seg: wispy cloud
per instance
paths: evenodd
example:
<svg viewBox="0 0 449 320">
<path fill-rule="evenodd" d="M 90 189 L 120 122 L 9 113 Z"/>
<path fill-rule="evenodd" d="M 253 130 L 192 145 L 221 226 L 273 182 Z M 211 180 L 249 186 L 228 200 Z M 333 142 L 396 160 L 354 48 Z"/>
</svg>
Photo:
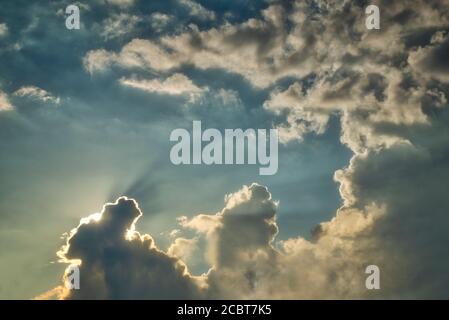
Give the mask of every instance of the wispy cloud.
<svg viewBox="0 0 449 320">
<path fill-rule="evenodd" d="M 180 95 L 184 94 L 193 95 L 197 95 L 203 92 L 206 88 L 201 88 L 195 85 L 189 78 L 184 75 L 179 73 L 176 73 L 163 80 L 157 79 L 148 80 L 142 79 L 137 79 L 136 77 L 128 78 L 123 78 L 119 80 L 122 85 L 138 89 L 145 91 L 173 95 Z"/>
<path fill-rule="evenodd" d="M 12 110 L 13 108 L 13 106 L 9 101 L 7 94 L 3 92 L 0 89 L 0 111 L 5 111 Z"/>
<path fill-rule="evenodd" d="M 60 104 L 60 98 L 55 96 L 54 96 L 45 90 L 35 86 L 24 86 L 15 91 L 14 94 L 15 95 L 19 97 L 29 97 L 29 98 L 38 100 L 44 102 L 48 102 L 56 104 Z"/>
</svg>

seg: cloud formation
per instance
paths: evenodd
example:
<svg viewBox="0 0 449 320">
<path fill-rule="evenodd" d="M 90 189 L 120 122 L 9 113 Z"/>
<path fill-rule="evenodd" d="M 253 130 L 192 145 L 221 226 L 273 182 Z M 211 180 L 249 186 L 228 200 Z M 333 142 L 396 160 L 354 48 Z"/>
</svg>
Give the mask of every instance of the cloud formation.
<svg viewBox="0 0 449 320">
<path fill-rule="evenodd" d="M 433 239 L 441 239 L 421 228 L 418 217 L 398 217 L 401 204 L 389 212 L 386 207 L 371 203 L 358 210 L 354 205 L 342 207 L 331 221 L 323 223 L 318 227 L 311 241 L 298 237 L 275 243 L 275 238 L 278 232 L 276 220 L 277 203 L 265 187 L 255 183 L 225 197 L 225 207 L 215 215 L 202 214 L 189 218 L 180 217 L 180 224 L 185 229 L 195 230 L 199 237 L 205 237 L 207 244 L 206 258 L 211 267 L 207 275 L 195 277 L 188 272 L 185 263 L 179 259 L 187 258 L 196 248 L 197 240 L 178 237 L 165 253 L 157 248 L 150 235 L 141 235 L 135 229 L 135 224 L 142 214 L 134 200 L 119 198 L 116 203 L 106 205 L 101 213 L 82 219 L 80 225 L 70 233 L 67 243 L 59 253 L 65 263 L 81 260 L 81 290 L 64 291 L 54 289 L 42 297 L 63 292 L 62 298 L 85 299 L 109 298 L 114 299 L 143 298 L 223 298 L 232 299 L 364 298 L 447 297 L 447 278 L 439 267 L 449 259 L 431 260 L 419 263 L 421 250 L 414 250 Z M 382 289 L 374 292 L 365 288 L 365 267 L 371 264 L 377 264 L 382 270 Z M 445 243 L 433 243 L 432 250 L 427 250 L 425 255 L 443 253 Z M 433 229 L 442 237 L 448 223 Z M 401 227 L 397 225 L 397 218 L 403 219 Z M 428 291 L 429 283 L 433 291 Z"/>
<path fill-rule="evenodd" d="M 199 3 L 195 1 L 189 0 L 179 0 L 179 3 L 189 9 L 190 15 L 198 17 L 205 20 L 210 20 L 215 19 L 215 14 L 214 12 L 209 10 L 204 7 Z"/>
<path fill-rule="evenodd" d="M 7 94 L 0 90 L 0 111 L 6 111 L 14 109 L 8 98 Z"/>
<path fill-rule="evenodd" d="M 114 203 L 105 204 L 101 213 L 92 215 L 81 220 L 80 225 L 71 231 L 66 243 L 57 254 L 63 262 L 79 264 L 80 272 L 80 290 L 53 290 L 49 293 L 63 293 L 59 298 L 82 299 L 190 299 L 199 297 L 201 279 L 192 277 L 182 261 L 159 250 L 150 235 L 137 233 L 134 226 L 142 214 L 136 202 L 125 197 L 121 197 Z"/>
<path fill-rule="evenodd" d="M 18 89 L 18 90 L 14 92 L 14 95 L 20 97 L 29 97 L 29 98 L 38 100 L 44 102 L 48 102 L 56 104 L 60 104 L 60 98 L 53 95 L 45 90 L 35 86 L 25 86 Z"/>
</svg>

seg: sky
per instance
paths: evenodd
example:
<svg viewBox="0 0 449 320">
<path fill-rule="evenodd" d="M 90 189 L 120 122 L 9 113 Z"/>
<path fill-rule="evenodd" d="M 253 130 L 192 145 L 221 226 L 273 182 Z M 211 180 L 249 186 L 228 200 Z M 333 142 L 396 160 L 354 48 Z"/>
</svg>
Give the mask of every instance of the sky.
<svg viewBox="0 0 449 320">
<path fill-rule="evenodd" d="M 160 0 L 150 1 L 128 0 L 56 1 L 39 2 L 2 0 L 0 8 L 0 299 L 62 298 L 67 299 L 194 298 L 249 299 L 449 298 L 449 232 L 447 185 L 449 174 L 449 1 L 390 1 Z M 195 120 L 200 120 L 204 128 L 231 129 L 277 129 L 279 133 L 279 167 L 275 175 L 259 175 L 258 165 L 174 165 L 170 160 L 170 133 L 177 128 L 191 129 Z M 63 284 L 67 264 L 81 260 L 81 290 L 66 291 Z M 381 289 L 367 291 L 365 269 L 369 264 L 380 267 Z M 372 3 L 380 7 L 380 29 L 367 30 L 365 8 Z M 80 29 L 67 29 L 65 8 L 72 3 L 80 10 Z M 93 213 L 101 213 L 101 220 L 94 219 Z"/>
</svg>

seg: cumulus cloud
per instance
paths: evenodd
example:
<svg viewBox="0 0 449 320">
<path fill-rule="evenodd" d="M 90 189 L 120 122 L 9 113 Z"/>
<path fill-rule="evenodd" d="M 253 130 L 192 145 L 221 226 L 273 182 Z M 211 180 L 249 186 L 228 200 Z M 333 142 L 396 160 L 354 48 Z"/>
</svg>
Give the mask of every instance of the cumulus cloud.
<svg viewBox="0 0 449 320">
<path fill-rule="evenodd" d="M 209 260 L 215 268 L 230 267 L 237 265 L 241 262 L 241 258 L 259 250 L 269 253 L 272 248 L 271 243 L 278 231 L 275 221 L 275 216 L 277 204 L 272 198 L 266 187 L 256 184 L 249 186 L 245 186 L 240 190 L 225 197 L 225 208 L 215 215 L 199 215 L 190 220 L 182 220 L 181 225 L 186 228 L 190 228 L 196 230 L 201 233 L 207 234 L 210 243 L 208 255 Z"/>
<path fill-rule="evenodd" d="M 45 90 L 35 86 L 25 86 L 18 89 L 18 90 L 14 92 L 14 95 L 20 97 L 27 97 L 38 100 L 44 102 L 50 102 L 55 104 L 59 104 L 60 102 L 60 98 L 53 95 Z"/>
<path fill-rule="evenodd" d="M 63 293 L 59 298 L 78 299 L 161 299 L 165 298 L 180 299 L 191 299 L 199 296 L 201 288 L 201 279 L 192 277 L 182 261 L 165 253 L 157 248 L 152 237 L 146 234 L 141 234 L 135 230 L 135 225 L 142 214 L 136 202 L 125 197 L 121 197 L 114 203 L 106 204 L 101 212 L 82 219 L 78 227 L 72 230 L 69 235 L 66 243 L 58 253 L 61 261 L 67 263 L 78 264 L 80 269 L 80 290 L 54 289 L 40 297 L 47 297 L 52 293 Z"/>
<path fill-rule="evenodd" d="M 115 65 L 125 68 L 132 68 L 143 67 L 153 69 L 159 71 L 164 71 L 169 70 L 178 65 L 176 59 L 174 59 L 173 55 L 169 54 L 163 49 L 149 40 L 139 39 L 134 39 L 123 47 L 120 53 L 112 53 L 103 49 L 89 51 L 83 59 L 83 63 L 86 70 L 91 74 L 98 71 L 103 71 L 109 67 Z"/>
<path fill-rule="evenodd" d="M 46 298 L 53 294 L 63 292 L 64 298 L 179 298 L 186 297 L 242 299 L 355 298 L 441 298 L 449 296 L 447 288 L 449 279 L 445 271 L 449 265 L 449 257 L 446 253 L 446 231 L 449 226 L 446 209 L 448 205 L 443 185 L 435 176 L 443 174 L 445 180 L 448 171 L 445 164 L 435 166 L 430 175 L 413 175 L 413 170 L 427 166 L 432 159 L 424 152 L 407 144 L 372 155 L 359 155 L 353 158 L 349 167 L 336 173 L 336 178 L 341 184 L 341 195 L 346 200 L 333 219 L 317 226 L 310 241 L 300 236 L 282 241 L 276 241 L 278 230 L 276 219 L 278 204 L 265 186 L 254 183 L 226 196 L 224 208 L 215 214 L 200 214 L 190 218 L 180 217 L 179 222 L 183 230 L 194 230 L 198 235 L 194 238 L 177 237 L 166 253 L 158 249 L 150 235 L 142 235 L 135 230 L 135 224 L 142 214 L 135 201 L 122 197 L 112 204 L 106 204 L 102 212 L 83 219 L 78 227 L 71 231 L 66 244 L 58 253 L 63 262 L 79 262 L 81 270 L 81 290 L 70 291 L 54 289 L 40 297 Z M 185 263 L 198 248 L 198 238 L 203 236 L 207 244 L 205 255 L 210 268 L 207 274 L 196 277 L 189 273 Z M 372 264 L 379 266 L 381 271 L 381 290 L 367 291 L 365 268 Z M 443 206 L 427 212 L 428 199 Z M 407 185 L 399 179 L 406 173 L 413 180 Z M 426 189 L 418 190 L 416 185 L 426 185 Z M 400 162 L 413 157 L 414 161 Z"/>
<path fill-rule="evenodd" d="M 440 84 L 447 82 L 447 23 L 449 16 L 447 1 L 426 1 L 416 0 L 412 9 L 407 1 L 394 2 L 378 1 L 378 5 L 382 8 L 382 28 L 378 31 L 366 30 L 364 23 L 366 17 L 363 5 L 349 1 L 334 1 L 294 2 L 289 5 L 274 2 L 262 11 L 260 17 L 233 24 L 229 23 L 201 31 L 194 24 L 179 34 L 164 36 L 156 40 L 135 39 L 122 47 L 119 52 L 99 50 L 89 52 L 85 58 L 87 69 L 91 72 L 113 66 L 124 68 L 137 68 L 166 71 L 186 65 L 192 65 L 200 69 L 220 68 L 241 75 L 257 88 L 265 88 L 288 76 L 297 80 L 287 88 L 275 88 L 264 105 L 267 110 L 284 117 L 282 123 L 277 124 L 283 142 L 301 139 L 309 132 L 320 134 L 326 131 L 329 118 L 335 114 L 341 115 L 344 123 L 342 141 L 356 152 L 363 152 L 366 148 L 379 149 L 401 139 L 390 134 L 376 132 L 379 124 L 408 125 L 429 123 L 422 106 L 430 99 L 438 99 L 437 104 L 445 105 L 446 95 Z M 429 77 L 442 83 L 431 83 Z"/>
<path fill-rule="evenodd" d="M 0 111 L 5 111 L 14 109 L 13 108 L 13 106 L 9 101 L 7 94 L 0 90 Z"/>
<path fill-rule="evenodd" d="M 208 239 L 208 255 L 212 268 L 208 274 L 208 295 L 215 298 L 274 298 L 279 299 L 316 298 L 443 298 L 449 295 L 447 288 L 449 278 L 444 271 L 449 264 L 449 255 L 444 253 L 447 239 L 446 231 L 449 226 L 447 215 L 448 202 L 441 181 L 447 179 L 447 163 L 434 157 L 441 152 L 447 152 L 447 145 L 430 144 L 419 148 L 407 144 L 399 145 L 371 154 L 358 155 L 353 158 L 348 168 L 336 172 L 336 179 L 341 185 L 341 194 L 345 202 L 330 221 L 321 223 L 314 231 L 312 240 L 307 240 L 300 236 L 276 243 L 275 238 L 277 234 L 276 213 L 277 204 L 265 187 L 254 184 L 226 197 L 224 209 L 215 215 L 200 214 L 190 219 L 180 219 L 182 227 L 196 230 Z M 365 286 L 365 267 L 372 264 L 379 266 L 381 273 L 381 290 L 368 291 Z M 423 169 L 434 163 L 432 171 Z M 445 144 L 449 136 L 445 134 Z M 442 180 L 436 177 L 443 174 Z"/>
<path fill-rule="evenodd" d="M 196 250 L 198 250 L 198 239 L 196 238 L 189 239 L 181 237 L 175 239 L 173 243 L 170 246 L 167 251 L 167 254 L 178 258 L 187 263 L 190 261 L 192 257 Z"/>
<path fill-rule="evenodd" d="M 369 293 L 365 287 L 365 267 L 371 263 L 381 263 L 375 252 L 378 245 L 370 233 L 372 227 L 384 214 L 383 208 L 372 205 L 362 210 L 354 209 L 342 209 L 332 221 L 322 224 L 317 231 L 313 242 L 299 237 L 275 243 L 278 227 L 276 221 L 277 202 L 273 200 L 267 188 L 258 184 L 244 187 L 240 190 L 225 197 L 225 208 L 214 215 L 201 214 L 190 219 L 182 218 L 180 222 L 183 228 L 192 229 L 205 236 L 208 241 L 207 257 L 212 268 L 208 274 L 208 296 L 212 298 L 239 299 L 254 299 L 343 298 L 368 297 Z"/>
<path fill-rule="evenodd" d="M 436 103 L 443 107 L 446 102 L 446 94 L 440 84 L 432 84 L 427 80 L 430 76 L 443 82 L 446 72 L 444 62 L 445 31 L 449 15 L 448 7 L 441 4 L 417 1 L 412 9 L 404 2 L 388 3 L 381 0 L 382 16 L 382 27 L 380 32 L 374 32 L 364 29 L 362 24 L 353 23 L 342 28 L 338 28 L 342 21 L 364 21 L 360 14 L 363 8 L 346 2 L 339 6 L 334 4 L 323 7 L 325 14 L 319 17 L 323 35 L 316 38 L 311 48 L 318 57 L 321 52 L 325 52 L 319 68 L 314 71 L 315 77 L 312 82 L 297 81 L 284 90 L 274 90 L 264 105 L 266 109 L 278 114 L 286 114 L 284 123 L 279 125 L 281 139 L 285 142 L 302 138 L 309 132 L 320 134 L 325 131 L 329 119 L 332 114 L 340 114 L 342 121 L 342 141 L 355 152 L 363 152 L 368 149 L 377 149 L 390 146 L 395 142 L 403 142 L 401 138 L 389 132 L 382 133 L 378 128 L 387 123 L 398 126 L 410 125 L 429 124 L 428 117 L 423 110 L 429 99 L 437 99 Z M 420 47 L 412 46 L 417 25 L 430 34 L 428 46 Z M 327 49 L 319 48 L 325 43 L 329 43 Z M 413 10 L 413 20 L 407 13 Z M 313 24 L 309 28 L 319 27 Z M 331 30 L 343 30 L 338 33 Z M 325 2 L 317 2 L 322 6 Z M 437 12 L 436 7 L 442 10 Z M 431 22 L 428 17 L 434 18 Z"/>
</svg>

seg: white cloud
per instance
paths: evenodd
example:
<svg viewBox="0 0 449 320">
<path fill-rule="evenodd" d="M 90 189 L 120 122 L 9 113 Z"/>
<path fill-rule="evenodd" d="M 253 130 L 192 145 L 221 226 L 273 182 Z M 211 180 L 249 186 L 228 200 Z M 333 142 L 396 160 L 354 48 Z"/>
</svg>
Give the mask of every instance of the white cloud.
<svg viewBox="0 0 449 320">
<path fill-rule="evenodd" d="M 35 86 L 25 86 L 18 89 L 18 90 L 14 92 L 14 95 L 21 97 L 28 97 L 45 102 L 50 102 L 55 104 L 59 104 L 60 102 L 60 98 L 53 95 L 45 90 Z"/>
<path fill-rule="evenodd" d="M 120 37 L 124 35 L 128 34 L 133 31 L 135 26 L 143 19 L 135 15 L 132 15 L 124 13 L 120 13 L 118 14 L 114 14 L 107 18 L 103 23 L 103 29 L 100 34 L 104 39 L 108 40 Z"/>
<path fill-rule="evenodd" d="M 200 214 L 190 219 L 184 218 L 180 220 L 182 227 L 196 230 L 206 236 L 208 244 L 207 259 L 211 266 L 207 279 L 208 287 L 207 297 L 214 299 L 297 299 L 355 298 L 368 297 L 369 293 L 364 286 L 365 281 L 364 266 L 373 261 L 377 263 L 383 262 L 374 254 L 376 246 L 376 235 L 371 234 L 371 229 L 385 213 L 384 208 L 371 205 L 362 210 L 346 208 L 340 210 L 334 219 L 321 225 L 317 241 L 309 241 L 301 237 L 292 238 L 281 242 L 275 247 L 274 243 L 278 230 L 276 219 L 278 203 L 272 199 L 266 187 L 257 184 L 253 184 L 225 197 L 225 207 L 219 212 L 213 215 Z"/>
<path fill-rule="evenodd" d="M 179 3 L 189 8 L 191 16 L 196 16 L 202 19 L 212 20 L 215 19 L 215 13 L 212 11 L 205 8 L 200 4 L 199 3 L 194 1 L 195 0 L 179 0 Z"/>
<path fill-rule="evenodd" d="M 134 39 L 123 47 L 120 53 L 112 53 L 103 49 L 93 50 L 89 51 L 83 59 L 83 63 L 86 70 L 91 74 L 95 72 L 102 71 L 113 65 L 117 65 L 123 68 L 148 68 L 161 71 L 168 70 L 179 65 L 178 58 L 173 55 L 169 54 L 163 49 L 149 40 L 138 39 Z"/>
<path fill-rule="evenodd" d="M 175 18 L 171 15 L 169 15 L 158 12 L 154 12 L 156 13 L 152 13 L 150 17 L 151 25 L 155 30 L 159 32 L 163 30 L 165 26 L 166 26 Z"/>
<path fill-rule="evenodd" d="M 445 105 L 446 93 L 436 85 L 428 86 L 429 79 L 435 79 L 443 83 L 447 82 L 448 68 L 444 54 L 447 50 L 448 36 L 441 30 L 449 18 L 449 12 L 446 7 L 438 5 L 433 6 L 425 1 L 416 1 L 416 18 L 401 25 L 394 22 L 407 6 L 405 1 L 394 4 L 386 4 L 382 19 L 392 22 L 383 25 L 382 32 L 371 32 L 365 28 L 363 23 L 353 23 L 348 27 L 346 21 L 364 21 L 364 12 L 358 5 L 327 3 L 318 0 L 317 5 L 323 11 L 319 14 L 305 2 L 295 2 L 289 10 L 279 4 L 273 4 L 262 11 L 260 18 L 251 18 L 243 22 L 232 24 L 228 23 L 201 31 L 193 24 L 180 34 L 165 36 L 157 40 L 134 39 L 116 53 L 101 51 L 101 69 L 114 65 L 126 69 L 139 68 L 160 71 L 167 71 L 188 64 L 200 69 L 220 68 L 241 75 L 257 88 L 265 88 L 285 77 L 301 78 L 313 74 L 313 80 L 305 83 L 298 82 L 285 89 L 274 88 L 264 105 L 267 110 L 286 117 L 278 125 L 282 142 L 300 140 L 309 132 L 320 134 L 326 131 L 330 117 L 336 114 L 341 116 L 343 126 L 342 141 L 358 153 L 390 146 L 395 142 L 406 142 L 402 138 L 390 133 L 381 133 L 375 128 L 383 123 L 400 126 L 429 124 L 427 116 L 423 111 L 423 102 L 433 98 L 441 106 Z M 436 30 L 428 46 L 408 49 L 405 37 L 413 37 L 417 21 L 423 25 Z"/>
<path fill-rule="evenodd" d="M 181 238 L 176 238 L 174 241 L 167 250 L 167 254 L 178 258 L 187 263 L 189 262 L 192 256 L 197 249 L 198 241 L 198 239 L 196 238 L 189 239 L 180 237 Z"/>
<path fill-rule="evenodd" d="M 197 86 L 187 77 L 184 75 L 179 73 L 175 73 L 164 80 L 157 79 L 147 80 L 140 80 L 135 78 L 123 78 L 119 80 L 122 85 L 131 87 L 150 92 L 154 92 L 172 95 L 183 95 L 181 94 L 197 95 L 203 92 L 205 89 Z"/>
<path fill-rule="evenodd" d="M 0 90 L 0 112 L 3 111 L 13 110 L 13 106 L 9 101 L 7 94 Z"/>
<path fill-rule="evenodd" d="M 106 1 L 108 4 L 117 6 L 122 7 L 128 7 L 134 4 L 134 0 L 106 0 Z"/>
<path fill-rule="evenodd" d="M 104 71 L 112 62 L 114 57 L 104 49 L 98 49 L 100 50 L 95 50 L 89 51 L 83 59 L 83 64 L 85 69 L 91 74 L 98 72 Z"/>
<path fill-rule="evenodd" d="M 77 227 L 71 231 L 58 254 L 62 263 L 79 265 L 82 284 L 79 290 L 68 290 L 62 285 L 38 297 L 44 299 L 55 295 L 60 298 L 83 299 L 159 299 L 163 298 L 172 299 L 187 299 L 198 298 L 200 294 L 202 278 L 191 276 L 185 264 L 175 256 L 166 254 L 156 246 L 152 237 L 147 234 L 141 234 L 135 230 L 135 226 L 142 213 L 137 203 L 132 199 L 121 197 L 116 202 L 105 204 L 101 213 L 82 219 Z M 173 254 L 181 251 L 173 249 Z M 177 242 L 178 249 L 182 241 Z M 67 277 L 64 273 L 63 280 Z"/>
</svg>

